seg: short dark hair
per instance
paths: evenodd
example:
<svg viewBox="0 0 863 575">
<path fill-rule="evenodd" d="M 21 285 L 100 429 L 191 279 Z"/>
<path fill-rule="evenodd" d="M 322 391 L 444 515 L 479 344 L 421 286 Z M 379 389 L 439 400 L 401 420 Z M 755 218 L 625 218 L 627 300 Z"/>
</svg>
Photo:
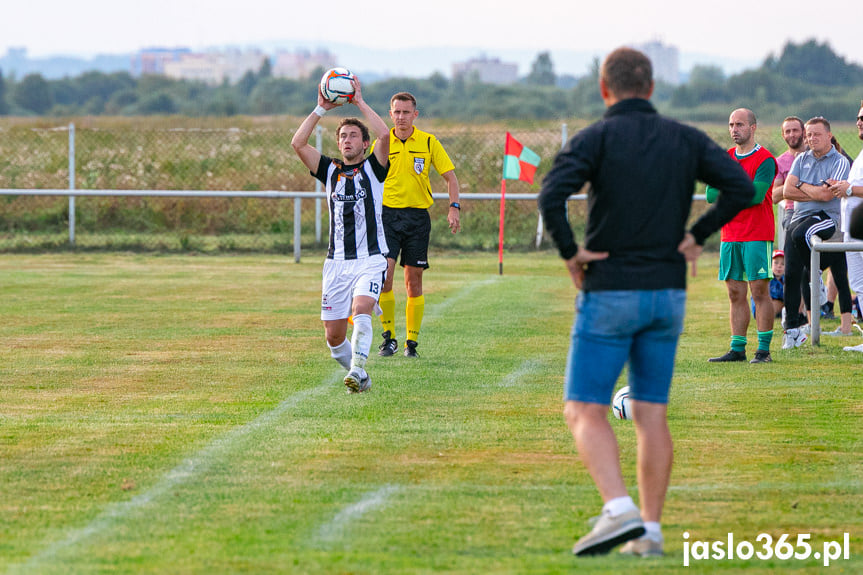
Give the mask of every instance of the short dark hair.
<svg viewBox="0 0 863 575">
<path fill-rule="evenodd" d="M 832 132 L 830 124 L 828 120 L 821 116 L 818 116 L 811 118 L 806 122 L 806 126 L 819 123 L 825 126 L 825 127 L 828 132 Z"/>
<path fill-rule="evenodd" d="M 613 51 L 605 58 L 600 71 L 600 75 L 609 91 L 619 98 L 634 97 L 641 97 L 645 98 L 650 95 L 653 83 L 652 66 L 650 59 L 643 52 L 627 47 L 622 47 Z"/>
<path fill-rule="evenodd" d="M 404 91 L 394 94 L 391 98 L 390 104 L 391 108 L 395 101 L 401 101 L 412 102 L 415 110 L 417 106 L 417 101 L 415 97 L 409 92 Z"/>
<path fill-rule="evenodd" d="M 805 128 L 803 120 L 801 118 L 791 115 L 793 116 L 789 116 L 785 117 L 782 123 L 794 121 L 796 121 L 800 126 L 803 131 Z"/>
<path fill-rule="evenodd" d="M 343 118 L 339 123 L 336 130 L 336 135 L 337 139 L 339 138 L 341 129 L 344 126 L 349 125 L 358 127 L 361 131 L 362 137 L 364 142 L 370 142 L 370 134 L 368 129 L 362 121 L 357 118 L 353 117 L 349 117 L 347 118 Z"/>
</svg>

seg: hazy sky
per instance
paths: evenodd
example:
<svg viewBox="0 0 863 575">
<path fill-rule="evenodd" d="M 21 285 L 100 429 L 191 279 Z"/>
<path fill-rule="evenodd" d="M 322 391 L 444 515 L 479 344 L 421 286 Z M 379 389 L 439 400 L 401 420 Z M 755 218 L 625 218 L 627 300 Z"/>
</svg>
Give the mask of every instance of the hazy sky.
<svg viewBox="0 0 863 575">
<path fill-rule="evenodd" d="M 232 44 L 250 46 L 263 42 L 306 40 L 310 48 L 325 47 L 327 42 L 388 47 L 460 46 L 481 48 L 493 57 L 495 49 L 567 50 L 605 52 L 623 44 L 659 40 L 677 47 L 682 52 L 712 54 L 761 62 L 770 53 L 778 54 L 789 39 L 828 41 L 832 48 L 847 60 L 863 64 L 863 32 L 856 19 L 861 10 L 850 0 L 829 1 L 829 12 L 813 0 L 777 2 L 764 0 L 742 3 L 725 0 L 526 0 L 438 0 L 420 3 L 371 0 L 230 0 L 4 0 L 0 25 L 0 55 L 10 47 L 25 46 L 32 58 L 58 54 L 89 56 L 99 53 L 123 53 L 154 46 L 199 48 Z"/>
</svg>

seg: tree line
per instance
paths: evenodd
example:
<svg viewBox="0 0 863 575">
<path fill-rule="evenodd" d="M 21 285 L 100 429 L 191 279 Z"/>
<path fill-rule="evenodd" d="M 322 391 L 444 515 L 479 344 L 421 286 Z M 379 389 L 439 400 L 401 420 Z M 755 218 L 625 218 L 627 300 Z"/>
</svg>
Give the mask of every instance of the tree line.
<svg viewBox="0 0 863 575">
<path fill-rule="evenodd" d="M 319 70 L 306 79 L 273 78 L 269 60 L 258 71 L 246 73 L 237 84 L 208 85 L 203 83 L 150 75 L 137 78 L 125 73 L 90 72 L 57 80 L 48 80 L 35 73 L 19 79 L 5 77 L 0 69 L 0 115 L 62 117 L 89 115 L 129 116 L 146 115 L 224 116 L 245 115 L 305 115 L 313 107 L 317 81 L 324 70 Z M 792 113 L 802 117 L 818 115 L 841 121 L 857 112 L 857 99 L 863 92 L 863 67 L 845 61 L 826 44 L 811 40 L 800 43 L 787 42 L 778 56 L 770 56 L 757 68 L 728 76 L 717 66 L 695 66 L 686 83 L 674 86 L 658 82 L 653 99 L 662 112 L 689 121 L 725 121 L 731 108 L 744 106 L 756 110 L 761 119 L 777 121 Z M 438 72 L 427 78 L 391 78 L 362 86 L 366 99 L 376 109 L 385 109 L 393 92 L 408 90 L 418 97 L 423 115 L 462 121 L 566 119 L 571 117 L 596 118 L 605 110 L 597 89 L 599 61 L 595 60 L 588 74 L 578 79 L 556 76 L 549 52 L 539 53 L 528 75 L 516 84 L 506 86 L 482 84 L 472 77 L 447 78 Z"/>
</svg>

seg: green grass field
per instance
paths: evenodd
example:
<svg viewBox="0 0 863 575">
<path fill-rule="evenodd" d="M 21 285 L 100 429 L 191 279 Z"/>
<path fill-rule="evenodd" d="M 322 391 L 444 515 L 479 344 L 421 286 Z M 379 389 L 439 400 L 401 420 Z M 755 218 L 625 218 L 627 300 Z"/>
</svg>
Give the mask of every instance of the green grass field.
<svg viewBox="0 0 863 575">
<path fill-rule="evenodd" d="M 0 341 L 0 574 L 155 573 L 359 573 L 738 573 L 863 573 L 863 396 L 862 355 L 841 351 L 851 342 L 822 338 L 822 347 L 783 351 L 777 325 L 772 365 L 713 365 L 705 361 L 729 346 L 725 287 L 715 279 L 716 256 L 705 255 L 691 284 L 686 328 L 681 343 L 670 411 L 676 461 L 664 519 L 667 557 L 653 561 L 620 557 L 574 559 L 569 549 L 602 504 L 577 455 L 561 414 L 562 376 L 575 293 L 555 253 L 507 254 L 503 276 L 498 276 L 496 256 L 488 253 L 435 253 L 426 281 L 426 313 L 418 360 L 370 358 L 373 390 L 358 396 L 345 395 L 342 374 L 327 352 L 318 313 L 321 255 L 305 252 L 302 264 L 280 256 L 152 256 L 121 254 L 11 255 L 0 260 Z M 810 534 L 814 552 L 849 533 L 851 558 L 823 567 L 823 559 L 705 559 L 684 567 L 684 532 L 694 541 L 748 540 L 761 549 L 755 537 Z M 634 485 L 634 431 L 630 422 L 615 420 L 628 484 Z M 403 340 L 404 320 L 397 316 L 399 341 Z"/>
</svg>

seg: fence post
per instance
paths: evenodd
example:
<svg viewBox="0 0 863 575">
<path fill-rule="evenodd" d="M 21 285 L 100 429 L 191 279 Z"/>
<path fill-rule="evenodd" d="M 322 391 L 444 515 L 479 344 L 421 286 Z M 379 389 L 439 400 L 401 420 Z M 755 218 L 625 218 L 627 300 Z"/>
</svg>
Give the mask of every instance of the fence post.
<svg viewBox="0 0 863 575">
<path fill-rule="evenodd" d="M 69 148 L 69 165 L 68 169 L 69 173 L 69 191 L 75 190 L 75 127 L 74 123 L 70 123 L 68 128 Z M 75 246 L 75 196 L 70 195 L 68 201 L 68 210 L 69 214 L 68 218 L 69 224 L 69 241 L 71 246 Z"/>
<path fill-rule="evenodd" d="M 817 248 L 823 241 L 821 238 L 813 234 L 811 241 L 810 262 L 810 312 L 810 332 L 811 344 L 814 346 L 820 346 L 820 326 L 821 304 L 821 275 L 820 262 L 821 256 L 820 252 Z M 786 309 L 786 314 L 789 313 Z"/>
<path fill-rule="evenodd" d="M 295 197 L 294 200 L 294 253 L 295 263 L 299 263 L 301 256 L 301 198 Z"/>
<path fill-rule="evenodd" d="M 315 237 L 316 245 L 320 246 L 322 233 L 321 226 L 321 211 L 322 207 L 321 202 L 321 198 L 315 198 Z M 318 152 L 322 152 L 322 128 L 319 124 L 316 128 L 316 148 Z M 321 193 L 322 189 L 322 184 L 316 177 L 315 182 L 315 193 Z"/>
</svg>

